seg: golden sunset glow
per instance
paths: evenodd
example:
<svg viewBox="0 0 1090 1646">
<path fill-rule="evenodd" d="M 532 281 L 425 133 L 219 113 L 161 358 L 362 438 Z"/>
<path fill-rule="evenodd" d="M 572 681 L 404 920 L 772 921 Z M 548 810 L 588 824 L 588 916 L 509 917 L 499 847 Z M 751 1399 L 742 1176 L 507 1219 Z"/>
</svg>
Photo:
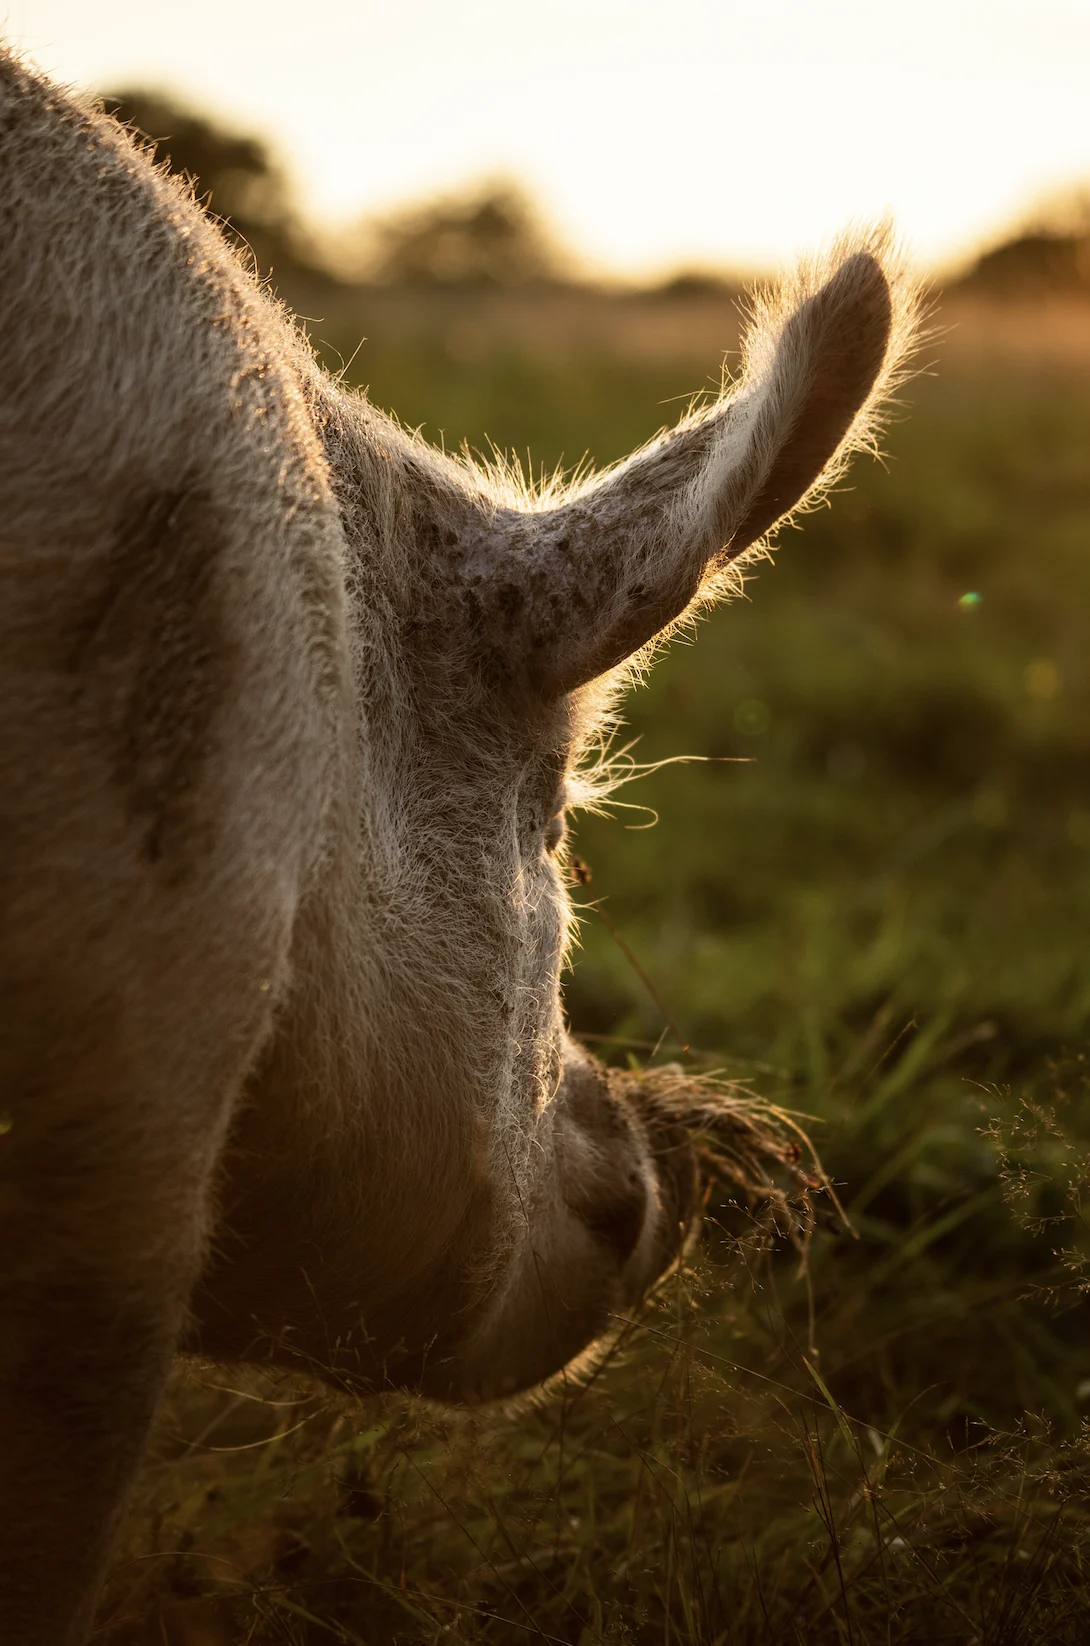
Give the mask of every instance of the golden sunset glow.
<svg viewBox="0 0 1090 1646">
<path fill-rule="evenodd" d="M 918 259 L 930 265 L 951 262 L 1002 231 L 1043 193 L 1090 178 L 1090 8 L 1086 0 L 962 0 L 875 4 L 868 0 L 614 0 L 561 0 L 537 6 L 482 0 L 384 5 L 333 0 L 191 0 L 176 8 L 138 0 L 9 0 L 5 33 L 55 76 L 96 89 L 139 83 L 165 88 L 219 117 L 266 135 L 290 163 L 300 198 L 314 221 L 342 221 L 489 177 L 514 177 L 528 188 L 562 241 L 593 271 L 640 277 L 682 265 L 766 266 L 826 237 L 849 219 L 892 213 Z"/>
</svg>

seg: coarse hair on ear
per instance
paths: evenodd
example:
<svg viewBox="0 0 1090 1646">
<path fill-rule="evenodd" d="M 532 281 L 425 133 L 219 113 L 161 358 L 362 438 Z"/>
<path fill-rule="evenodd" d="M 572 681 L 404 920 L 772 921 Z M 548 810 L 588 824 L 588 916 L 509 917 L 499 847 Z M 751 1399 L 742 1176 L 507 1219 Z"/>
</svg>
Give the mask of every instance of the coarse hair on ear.
<svg viewBox="0 0 1090 1646">
<path fill-rule="evenodd" d="M 566 495 L 520 509 L 500 508 L 490 520 L 487 570 L 477 558 L 476 597 L 486 605 L 489 585 L 496 599 L 485 624 L 493 647 L 502 628 L 513 666 L 536 690 L 563 695 L 607 674 L 657 638 L 695 604 L 737 585 L 737 562 L 773 528 L 828 489 L 854 450 L 873 444 L 890 391 L 900 381 L 917 322 L 916 287 L 906 278 L 888 229 L 841 237 L 826 257 L 803 263 L 789 282 L 751 297 L 741 373 L 715 401 L 609 471 L 577 482 Z"/>
</svg>

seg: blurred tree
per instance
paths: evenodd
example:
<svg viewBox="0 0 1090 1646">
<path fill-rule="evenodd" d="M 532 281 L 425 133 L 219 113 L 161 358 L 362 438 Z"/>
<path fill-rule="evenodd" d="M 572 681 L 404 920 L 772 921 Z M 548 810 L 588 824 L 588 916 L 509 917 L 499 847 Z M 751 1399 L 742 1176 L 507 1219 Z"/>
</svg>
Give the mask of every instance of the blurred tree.
<svg viewBox="0 0 1090 1646">
<path fill-rule="evenodd" d="M 249 227 L 285 232 L 291 223 L 293 214 L 287 182 L 261 139 L 233 134 L 161 94 L 136 88 L 108 95 L 101 99 L 106 110 L 154 144 L 157 158 L 166 161 L 172 170 L 192 178 L 197 194 L 212 211 L 244 235 Z"/>
<path fill-rule="evenodd" d="M 1042 292 L 1090 294 L 1090 239 L 1040 232 L 1024 234 L 985 253 L 976 261 L 962 283 L 982 292 L 1015 295 L 1021 292 L 1037 295 Z"/>
<path fill-rule="evenodd" d="M 957 284 L 982 293 L 1011 296 L 1016 295 L 1071 294 L 1090 295 L 1090 189 L 1066 192 L 1043 204 L 1018 234 L 981 254 Z"/>
<path fill-rule="evenodd" d="M 232 132 L 158 92 L 140 88 L 128 88 L 102 97 L 103 107 L 154 145 L 156 158 L 192 181 L 197 196 L 220 222 L 233 242 L 251 251 L 261 275 L 272 273 L 279 288 L 292 302 L 313 300 L 315 284 L 326 284 L 335 278 L 322 266 L 325 259 L 308 257 L 303 247 L 304 235 L 286 176 L 262 139 Z"/>
<path fill-rule="evenodd" d="M 683 268 L 667 276 L 656 286 L 650 288 L 649 295 L 668 300 L 709 298 L 732 299 L 740 293 L 739 279 L 707 270 Z"/>
<path fill-rule="evenodd" d="M 470 197 L 445 198 L 397 212 L 364 228 L 369 277 L 383 284 L 432 285 L 517 285 L 560 278 L 562 260 L 522 193 L 510 184 L 492 185 Z"/>
</svg>

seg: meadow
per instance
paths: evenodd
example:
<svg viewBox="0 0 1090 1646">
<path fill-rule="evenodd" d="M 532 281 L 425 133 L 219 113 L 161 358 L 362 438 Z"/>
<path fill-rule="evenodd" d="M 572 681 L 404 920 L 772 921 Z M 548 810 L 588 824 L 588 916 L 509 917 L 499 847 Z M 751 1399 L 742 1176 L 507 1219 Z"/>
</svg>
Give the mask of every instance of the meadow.
<svg viewBox="0 0 1090 1646">
<path fill-rule="evenodd" d="M 782 539 L 737 600 L 672 647 L 626 706 L 618 744 L 635 764 L 692 756 L 633 779 L 613 817 L 575 819 L 575 850 L 591 871 L 566 998 L 576 1031 L 618 1064 L 677 1062 L 721 1074 L 798 1113 L 834 1183 L 847 1223 L 828 1204 L 806 1257 L 765 1237 L 751 1213 L 712 1197 L 703 1247 L 660 1291 L 587 1382 L 560 1385 L 518 1413 L 442 1413 L 401 1397 L 353 1407 L 313 1387 L 195 1365 L 179 1370 L 119 1553 L 95 1639 L 102 1645 L 554 1643 L 1061 1646 L 1090 1640 L 1090 1321 L 1086 1303 L 1090 1190 L 1090 370 L 1090 309 L 971 305 L 945 304 L 877 462 L 858 461 L 843 491 Z M 679 413 L 691 393 L 715 384 L 738 323 L 728 295 L 416 298 L 374 292 L 370 309 L 314 324 L 329 359 L 432 439 L 531 453 L 535 467 L 615 459 Z"/>
</svg>

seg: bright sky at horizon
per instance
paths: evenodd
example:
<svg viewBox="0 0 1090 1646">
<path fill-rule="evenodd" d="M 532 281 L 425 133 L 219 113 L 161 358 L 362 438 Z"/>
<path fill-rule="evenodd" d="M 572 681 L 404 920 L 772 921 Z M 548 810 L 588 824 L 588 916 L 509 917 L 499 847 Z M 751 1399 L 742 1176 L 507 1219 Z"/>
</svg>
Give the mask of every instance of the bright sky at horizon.
<svg viewBox="0 0 1090 1646">
<path fill-rule="evenodd" d="M 309 219 L 341 222 L 499 176 L 525 185 L 559 238 L 590 271 L 643 278 L 682 266 L 761 267 L 791 259 L 798 248 L 820 243 L 848 221 L 892 214 L 914 254 L 926 265 L 953 262 L 1008 227 L 1042 195 L 1090 180 L 1090 0 L 671 0 L 554 0 L 535 6 L 504 0 L 312 1 L 306 9 L 284 0 L 0 0 L 0 31 L 60 79 L 100 91 L 138 84 L 165 89 L 229 124 L 267 137 L 286 162 Z"/>
</svg>

